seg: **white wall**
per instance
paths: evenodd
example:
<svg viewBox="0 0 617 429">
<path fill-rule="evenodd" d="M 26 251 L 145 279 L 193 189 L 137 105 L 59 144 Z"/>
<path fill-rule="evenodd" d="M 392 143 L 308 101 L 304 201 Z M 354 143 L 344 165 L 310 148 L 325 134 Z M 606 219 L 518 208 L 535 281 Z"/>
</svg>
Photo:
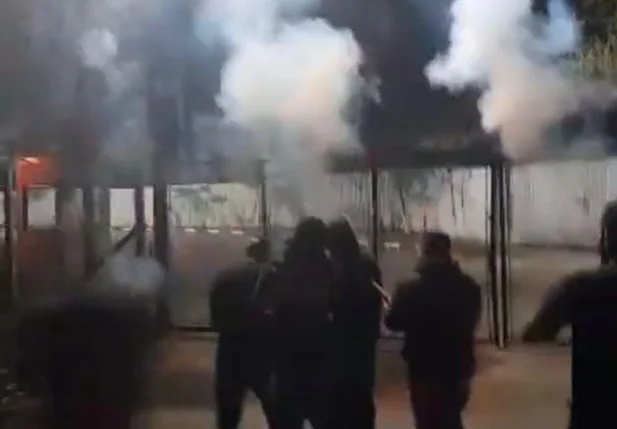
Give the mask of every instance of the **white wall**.
<svg viewBox="0 0 617 429">
<path fill-rule="evenodd" d="M 617 196 L 617 160 L 598 162 L 573 162 L 554 164 L 538 164 L 513 168 L 512 176 L 513 242 L 537 244 L 594 245 L 598 237 L 598 223 L 604 204 Z M 419 230 L 424 226 L 441 229 L 456 237 L 484 240 L 486 233 L 486 219 L 488 207 L 488 176 L 484 168 L 470 170 L 462 169 L 451 172 L 439 169 L 424 192 L 414 193 L 405 199 L 407 215 L 403 216 L 402 203 L 390 173 L 382 172 L 380 181 L 381 191 L 380 209 L 384 225 Z M 259 192 L 243 184 L 220 184 L 207 187 L 197 185 L 188 191 L 182 189 L 171 192 L 172 221 L 179 226 L 194 227 L 232 227 L 255 226 L 259 225 Z M 368 176 L 360 174 L 350 175 L 336 175 L 329 178 L 329 184 L 320 191 L 320 204 L 332 213 L 346 213 L 358 228 L 366 228 L 369 223 L 370 197 Z M 133 221 L 133 190 L 112 190 L 111 226 L 122 227 L 130 226 Z M 38 193 L 38 198 L 30 201 L 30 221 L 33 226 L 53 226 L 53 190 L 44 194 Z M 293 217 L 282 203 L 272 197 L 270 210 L 273 224 L 289 226 L 294 223 Z M 146 189 L 146 208 L 152 207 L 152 189 Z M 152 224 L 152 211 L 147 209 L 147 223 Z M 76 199 L 76 214 L 80 204 Z"/>
</svg>

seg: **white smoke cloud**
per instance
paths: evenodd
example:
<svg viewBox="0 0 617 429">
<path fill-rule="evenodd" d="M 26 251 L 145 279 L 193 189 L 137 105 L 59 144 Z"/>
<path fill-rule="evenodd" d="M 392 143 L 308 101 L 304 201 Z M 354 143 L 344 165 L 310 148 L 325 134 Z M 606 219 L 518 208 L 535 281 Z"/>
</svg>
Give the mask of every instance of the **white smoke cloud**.
<svg viewBox="0 0 617 429">
<path fill-rule="evenodd" d="M 455 0 L 451 9 L 453 20 L 450 35 L 451 44 L 448 51 L 434 59 L 427 67 L 426 74 L 431 84 L 455 91 L 468 87 L 474 87 L 483 91 L 478 106 L 482 119 L 482 126 L 488 133 L 499 133 L 506 154 L 513 158 L 528 157 L 545 143 L 548 130 L 566 116 L 576 112 L 589 94 L 587 84 L 575 73 L 568 56 L 579 51 L 580 34 L 579 26 L 573 13 L 563 0 L 549 0 L 549 17 L 533 15 L 531 11 L 531 0 Z"/>
<path fill-rule="evenodd" d="M 223 79 L 218 103 L 223 109 L 228 120 L 250 128 L 261 128 L 265 126 L 277 126 L 307 134 L 319 145 L 349 140 L 353 137 L 351 128 L 344 117 L 346 108 L 358 86 L 358 67 L 362 58 L 361 52 L 350 31 L 337 31 L 322 20 L 309 20 L 294 25 L 284 24 L 273 37 L 249 40 L 240 46 L 223 69 Z"/>
<path fill-rule="evenodd" d="M 117 39 L 109 30 L 105 29 L 94 28 L 84 33 L 79 42 L 79 51 L 83 64 L 88 67 L 102 69 L 109 67 L 116 57 L 118 50 Z"/>
<path fill-rule="evenodd" d="M 364 55 L 350 31 L 335 29 L 322 19 L 298 19 L 299 15 L 315 5 L 313 0 L 219 0 L 209 2 L 200 26 L 202 38 L 210 40 L 216 31 L 230 49 L 230 56 L 223 68 L 220 92 L 217 100 L 225 115 L 227 121 L 251 133 L 254 147 L 259 156 L 268 160 L 268 176 L 274 181 L 273 198 L 285 200 L 297 217 L 308 214 L 326 216 L 332 208 L 320 203 L 318 196 L 325 191 L 326 186 L 321 157 L 326 149 L 338 144 L 348 144 L 357 140 L 351 114 L 364 87 L 358 71 Z M 293 22 L 285 21 L 288 16 L 294 16 Z"/>
<path fill-rule="evenodd" d="M 106 264 L 97 280 L 97 284 L 104 289 L 109 289 L 131 295 L 154 295 L 165 280 L 165 272 L 162 266 L 154 259 L 147 257 L 140 257 L 120 253 L 113 256 Z"/>
</svg>

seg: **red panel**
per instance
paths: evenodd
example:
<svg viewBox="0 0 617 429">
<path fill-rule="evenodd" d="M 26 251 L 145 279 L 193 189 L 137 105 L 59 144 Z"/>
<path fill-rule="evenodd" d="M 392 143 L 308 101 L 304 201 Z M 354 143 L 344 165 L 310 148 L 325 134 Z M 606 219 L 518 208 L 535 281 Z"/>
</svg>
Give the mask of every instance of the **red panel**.
<svg viewBox="0 0 617 429">
<path fill-rule="evenodd" d="M 57 166 L 53 158 L 45 157 L 25 157 L 20 159 L 19 157 L 17 169 L 17 183 L 19 187 L 38 185 L 52 185 L 58 180 L 58 171 Z"/>
</svg>

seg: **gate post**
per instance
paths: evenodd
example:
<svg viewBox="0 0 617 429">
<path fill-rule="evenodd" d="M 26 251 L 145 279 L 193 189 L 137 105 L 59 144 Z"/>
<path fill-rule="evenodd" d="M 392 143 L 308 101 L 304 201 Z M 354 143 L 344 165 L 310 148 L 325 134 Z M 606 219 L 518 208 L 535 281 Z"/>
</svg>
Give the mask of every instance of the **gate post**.
<svg viewBox="0 0 617 429">
<path fill-rule="evenodd" d="M 504 343 L 501 330 L 499 296 L 500 298 L 499 287 L 498 262 L 498 242 L 499 232 L 498 228 L 499 212 L 499 168 L 497 164 L 491 164 L 489 167 L 489 174 L 490 178 L 489 187 L 489 217 L 487 267 L 489 294 L 489 302 L 490 306 L 489 317 L 491 341 L 498 347 L 503 347 Z"/>
<path fill-rule="evenodd" d="M 502 325 L 501 328 L 504 347 L 510 343 L 512 334 L 511 325 L 511 303 L 512 299 L 511 292 L 510 259 L 510 206 L 511 184 L 510 179 L 511 167 L 502 163 L 499 169 L 499 233 L 499 260 L 500 282 L 500 292 Z"/>
<path fill-rule="evenodd" d="M 146 252 L 146 231 L 147 229 L 145 213 L 145 191 L 142 185 L 134 187 L 133 194 L 134 211 L 136 230 L 136 256 L 145 256 Z"/>
<path fill-rule="evenodd" d="M 500 348 L 506 348 L 511 339 L 511 307 L 509 253 L 510 193 L 510 182 L 509 178 L 510 168 L 501 161 L 490 165 L 490 216 L 488 265 L 489 293 L 491 309 L 490 315 L 492 336 L 491 340 Z"/>
<path fill-rule="evenodd" d="M 17 237 L 16 225 L 15 200 L 15 160 L 11 154 L 6 162 L 5 169 L 3 195 L 4 194 L 5 235 L 5 261 L 7 269 L 7 283 L 8 288 L 3 295 L 3 307 L 8 310 L 14 309 L 17 303 L 18 297 L 16 241 Z"/>
<path fill-rule="evenodd" d="M 380 214 L 379 181 L 379 169 L 373 164 L 370 169 L 369 176 L 370 174 L 370 194 L 371 198 L 370 213 L 370 226 L 371 250 L 375 261 L 379 262 L 381 250 L 380 225 Z"/>
<path fill-rule="evenodd" d="M 260 220 L 262 232 L 262 237 L 268 239 L 270 236 L 270 221 L 268 204 L 267 179 L 267 170 L 266 165 L 267 161 L 264 159 L 259 160 L 259 171 L 258 171 L 260 191 Z"/>
</svg>

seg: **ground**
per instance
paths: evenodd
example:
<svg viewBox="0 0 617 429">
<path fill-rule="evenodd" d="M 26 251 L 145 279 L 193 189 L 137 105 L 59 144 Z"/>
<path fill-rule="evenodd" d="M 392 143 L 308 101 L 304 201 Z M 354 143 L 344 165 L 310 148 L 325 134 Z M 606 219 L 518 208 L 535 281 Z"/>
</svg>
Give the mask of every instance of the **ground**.
<svg viewBox="0 0 617 429">
<path fill-rule="evenodd" d="M 475 429 L 561 429 L 566 427 L 568 413 L 569 377 L 568 349 L 548 348 L 515 348 L 503 352 L 488 346 L 479 346 L 479 369 L 466 417 L 469 427 Z M 175 339 L 166 346 L 153 383 L 150 407 L 142 416 L 141 423 L 149 429 L 168 429 L 174 427 L 186 429 L 199 429 L 214 427 L 214 404 L 212 391 L 214 342 L 212 338 L 191 335 Z M 376 394 L 378 410 L 378 429 L 414 428 L 406 394 L 404 369 L 398 354 L 399 343 L 391 340 L 381 342 L 378 366 L 378 386 Z M 243 422 L 244 429 L 264 428 L 265 424 L 257 403 L 252 397 L 248 402 Z"/>
<path fill-rule="evenodd" d="M 517 348 L 501 351 L 489 346 L 479 346 L 477 351 L 479 366 L 470 402 L 465 414 L 466 426 L 473 429 L 562 429 L 567 427 L 569 387 L 569 351 L 564 348 Z M 151 376 L 147 404 L 136 420 L 134 429 L 202 429 L 215 427 L 213 386 L 215 335 L 178 334 L 162 345 Z M 404 368 L 398 353 L 400 343 L 394 339 L 381 342 L 377 367 L 378 381 L 376 392 L 377 415 L 377 429 L 414 428 L 406 390 Z M 267 427 L 255 398 L 248 397 L 242 424 L 243 429 L 261 429 Z M 31 412 L 19 414 L 1 425 L 4 429 L 36 429 Z"/>
<path fill-rule="evenodd" d="M 529 349 L 514 347 L 502 352 L 488 346 L 481 346 L 478 351 L 480 367 L 467 417 L 471 429 L 556 429 L 566 427 L 569 384 L 569 362 L 567 349 L 550 348 Z M 165 345 L 152 380 L 150 405 L 141 420 L 149 429 L 180 427 L 185 429 L 213 427 L 213 398 L 212 391 L 214 342 L 212 338 L 185 336 L 174 338 Z M 181 325 L 206 325 L 209 319 L 207 302 L 209 286 L 214 274 L 219 270 L 244 260 L 244 248 L 258 232 L 247 230 L 186 230 L 174 232 L 172 273 L 175 286 L 172 301 L 174 323 Z M 560 249 L 516 248 L 512 251 L 513 299 L 512 305 L 514 330 L 517 334 L 532 316 L 549 286 L 572 270 L 597 265 L 598 261 L 595 253 Z M 20 302 L 25 305 L 42 295 L 52 296 L 58 291 L 58 247 L 52 236 L 31 231 L 20 243 L 20 280 L 23 287 L 20 291 Z M 380 347 L 377 392 L 379 429 L 413 427 L 405 389 L 405 376 L 397 350 L 400 346 L 396 341 L 384 340 Z M 403 237 L 387 235 L 381 260 L 386 286 L 391 290 L 396 281 L 411 273 L 415 257 L 414 242 Z M 485 250 L 483 246 L 456 243 L 455 256 L 464 268 L 485 285 Z M 248 405 L 244 427 L 248 429 L 265 427 L 255 402 Z M 487 337 L 487 323 L 483 322 L 478 337 Z"/>
</svg>

